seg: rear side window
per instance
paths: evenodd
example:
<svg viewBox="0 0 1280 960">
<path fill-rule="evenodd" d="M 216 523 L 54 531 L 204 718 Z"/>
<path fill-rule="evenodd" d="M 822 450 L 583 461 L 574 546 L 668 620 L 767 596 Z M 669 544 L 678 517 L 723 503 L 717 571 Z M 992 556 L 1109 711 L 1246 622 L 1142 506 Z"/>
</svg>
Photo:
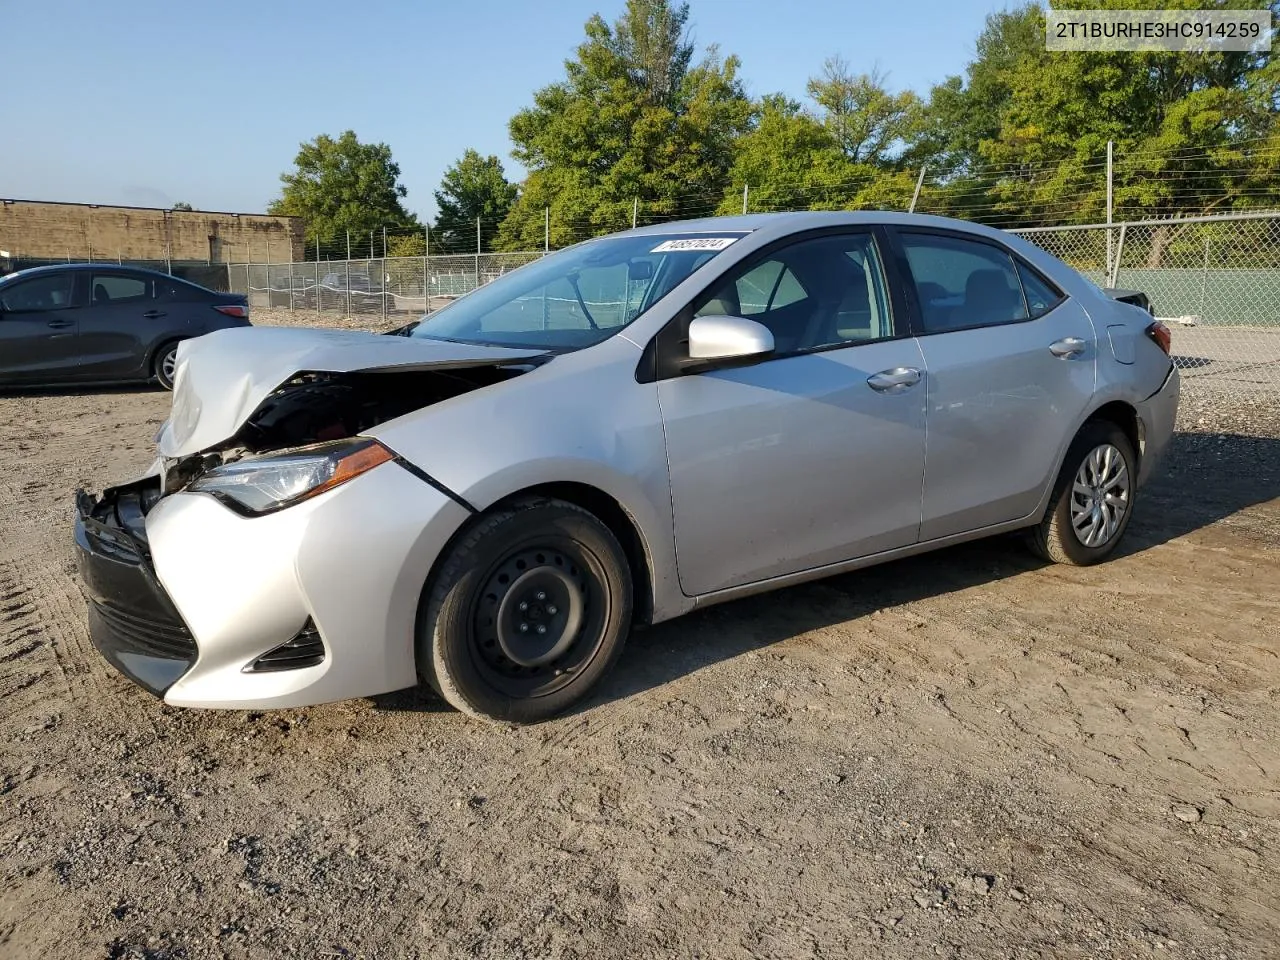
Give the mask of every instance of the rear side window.
<svg viewBox="0 0 1280 960">
<path fill-rule="evenodd" d="M 74 277 L 69 273 L 41 277 L 13 284 L 0 291 L 0 304 L 6 311 L 19 312 L 37 312 L 64 309 L 71 306 Z"/>
<path fill-rule="evenodd" d="M 1058 305 L 1065 298 L 1061 292 L 1051 286 L 1024 263 L 1017 261 L 1015 265 L 1027 305 L 1029 314 L 1032 319 L 1042 316 Z"/>
<path fill-rule="evenodd" d="M 938 333 L 1027 320 L 1029 316 L 1021 282 L 1012 257 L 995 246 L 945 235 L 902 233 L 901 238 L 920 304 L 924 333 Z"/>
<path fill-rule="evenodd" d="M 149 298 L 150 293 L 150 282 L 138 277 L 115 274 L 94 274 L 91 286 L 92 300 L 95 305 L 134 302 Z"/>
</svg>

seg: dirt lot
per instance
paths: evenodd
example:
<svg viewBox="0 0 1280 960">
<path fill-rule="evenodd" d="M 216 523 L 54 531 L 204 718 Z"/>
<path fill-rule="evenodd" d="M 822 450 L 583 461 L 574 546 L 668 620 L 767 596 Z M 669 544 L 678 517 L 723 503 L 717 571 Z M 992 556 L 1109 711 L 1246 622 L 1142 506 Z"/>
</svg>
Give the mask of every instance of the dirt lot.
<svg viewBox="0 0 1280 960">
<path fill-rule="evenodd" d="M 128 479 L 143 466 L 169 397 L 158 390 L 0 396 L 0 597 L 0 956 L 5 958 L 402 957 L 1275 957 L 1280 925 L 1280 401 L 1259 397 L 1189 400 L 1167 469 L 1143 497 L 1122 557 L 1092 570 L 1042 566 L 1008 539 L 976 544 L 706 611 L 637 635 L 601 693 L 574 715 L 533 728 L 494 728 L 465 720 L 422 692 L 276 714 L 169 709 L 113 673 L 88 644 L 69 531 L 72 489 Z"/>
</svg>

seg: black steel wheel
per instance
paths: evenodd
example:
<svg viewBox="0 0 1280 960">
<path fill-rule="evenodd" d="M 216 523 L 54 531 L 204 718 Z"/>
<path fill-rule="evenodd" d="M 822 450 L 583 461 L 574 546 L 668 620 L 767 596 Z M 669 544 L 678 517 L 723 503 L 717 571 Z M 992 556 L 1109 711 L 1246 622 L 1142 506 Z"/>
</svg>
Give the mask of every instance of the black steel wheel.
<svg viewBox="0 0 1280 960">
<path fill-rule="evenodd" d="M 563 501 L 539 499 L 521 502 L 482 517 L 450 550 L 428 590 L 417 639 L 419 672 L 449 703 L 470 714 L 503 721 L 532 722 L 558 714 L 587 694 L 618 658 L 629 629 L 632 603 L 631 580 L 625 553 L 610 530 L 591 513 Z"/>
</svg>

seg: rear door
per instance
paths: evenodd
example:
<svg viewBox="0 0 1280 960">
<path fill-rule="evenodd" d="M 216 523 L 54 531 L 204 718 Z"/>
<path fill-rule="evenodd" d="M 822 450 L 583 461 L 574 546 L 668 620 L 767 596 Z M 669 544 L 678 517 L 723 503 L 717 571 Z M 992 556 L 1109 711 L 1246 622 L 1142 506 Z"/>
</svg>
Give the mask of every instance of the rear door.
<svg viewBox="0 0 1280 960">
<path fill-rule="evenodd" d="M 102 268 L 91 272 L 88 286 L 89 304 L 83 312 L 80 325 L 80 340 L 85 376 L 92 379 L 132 378 L 145 376 L 146 348 L 156 325 L 163 320 L 165 311 L 158 309 L 153 299 L 154 285 L 152 275 L 118 268 Z"/>
<path fill-rule="evenodd" d="M 17 280 L 0 288 L 0 383 L 26 383 L 49 382 L 75 378 L 79 368 L 77 333 L 81 310 L 76 308 L 76 272 L 68 271 L 42 274 L 26 280 Z"/>
<path fill-rule="evenodd" d="M 962 232 L 896 229 L 900 259 L 916 301 L 914 320 L 928 375 L 928 438 L 920 540 L 926 541 L 1023 518 L 1035 510 L 1073 429 L 1093 401 L 1098 340 L 1086 311 L 1020 258 L 993 240 Z"/>
</svg>

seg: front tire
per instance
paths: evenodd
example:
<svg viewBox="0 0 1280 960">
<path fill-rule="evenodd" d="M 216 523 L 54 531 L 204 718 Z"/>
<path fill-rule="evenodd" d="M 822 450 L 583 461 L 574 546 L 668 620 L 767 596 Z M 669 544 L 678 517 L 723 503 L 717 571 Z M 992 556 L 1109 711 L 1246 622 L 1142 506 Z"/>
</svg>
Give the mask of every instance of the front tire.
<svg viewBox="0 0 1280 960">
<path fill-rule="evenodd" d="M 473 717 L 528 724 L 556 716 L 586 696 L 616 662 L 629 632 L 633 602 L 630 571 L 625 553 L 610 529 L 589 512 L 564 501 L 540 498 L 521 501 L 483 516 L 449 551 L 427 589 L 425 609 L 418 626 L 416 643 L 419 674 L 450 704 Z"/>
<path fill-rule="evenodd" d="M 1091 421 L 1083 426 L 1070 446 L 1045 516 L 1039 525 L 1030 531 L 1030 543 L 1035 553 L 1052 562 L 1081 566 L 1096 564 L 1108 558 L 1120 543 L 1131 519 L 1136 491 L 1137 466 L 1135 453 L 1129 439 L 1117 425 L 1103 421 Z"/>
<path fill-rule="evenodd" d="M 154 374 L 160 386 L 169 391 L 173 391 L 176 356 L 179 343 L 175 342 L 162 346 L 157 353 L 154 362 Z"/>
</svg>

